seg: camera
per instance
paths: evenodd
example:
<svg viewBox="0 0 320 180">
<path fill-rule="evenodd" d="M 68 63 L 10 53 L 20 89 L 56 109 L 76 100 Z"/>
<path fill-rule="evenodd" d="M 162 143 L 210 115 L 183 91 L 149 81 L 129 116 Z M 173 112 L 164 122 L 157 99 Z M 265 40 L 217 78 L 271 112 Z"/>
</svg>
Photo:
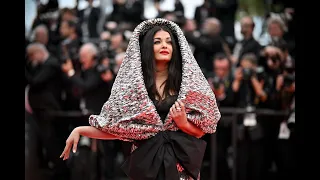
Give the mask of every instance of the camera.
<svg viewBox="0 0 320 180">
<path fill-rule="evenodd" d="M 100 47 L 100 51 L 103 51 L 101 52 L 106 51 L 107 51 L 110 45 L 110 41 L 102 40 L 104 41 L 100 41 L 98 44 L 99 49 Z"/>
<path fill-rule="evenodd" d="M 250 68 L 243 68 L 242 70 L 243 76 L 243 80 L 249 80 L 253 74 L 253 70 Z"/>
<path fill-rule="evenodd" d="M 219 89 L 220 85 L 223 83 L 221 79 L 218 77 L 214 77 L 212 82 L 214 89 Z"/>
<path fill-rule="evenodd" d="M 279 55 L 278 53 L 274 55 L 266 54 L 264 56 L 260 57 L 262 59 L 259 61 L 265 61 L 269 59 L 272 59 L 270 60 L 274 63 L 282 61 L 281 60 L 281 58 L 280 53 Z"/>
<path fill-rule="evenodd" d="M 258 66 L 255 71 L 255 73 L 257 77 L 258 80 L 260 81 L 265 79 L 266 78 L 264 68 L 263 66 Z"/>
<path fill-rule="evenodd" d="M 79 59 L 78 48 L 70 43 L 72 43 L 72 40 L 68 39 L 67 39 L 65 40 L 61 43 L 62 52 L 61 61 L 63 63 L 65 63 L 68 59 L 75 60 Z"/>
<path fill-rule="evenodd" d="M 272 61 L 274 63 L 282 61 L 281 60 L 281 58 L 279 54 L 277 54 L 273 56 L 269 56 L 269 57 Z"/>
<path fill-rule="evenodd" d="M 109 70 L 110 70 L 110 68 L 102 64 L 99 64 L 97 67 L 98 74 L 99 73 L 101 74 L 106 72 Z"/>
<path fill-rule="evenodd" d="M 295 123 L 295 111 L 293 111 L 290 115 L 287 122 L 287 125 L 290 130 L 290 131 L 294 131 Z"/>
<path fill-rule="evenodd" d="M 293 74 L 288 74 L 284 76 L 284 84 L 283 82 L 284 86 L 285 87 L 290 87 L 293 83 L 295 80 L 295 75 Z"/>
<path fill-rule="evenodd" d="M 288 73 L 289 74 L 294 74 L 295 70 L 295 68 L 293 67 L 284 67 L 284 71 Z"/>
<path fill-rule="evenodd" d="M 98 44 L 99 50 L 103 56 L 106 56 L 111 59 L 114 59 L 117 53 L 114 50 L 110 49 L 110 43 L 112 42 L 108 41 L 100 41 Z"/>
</svg>

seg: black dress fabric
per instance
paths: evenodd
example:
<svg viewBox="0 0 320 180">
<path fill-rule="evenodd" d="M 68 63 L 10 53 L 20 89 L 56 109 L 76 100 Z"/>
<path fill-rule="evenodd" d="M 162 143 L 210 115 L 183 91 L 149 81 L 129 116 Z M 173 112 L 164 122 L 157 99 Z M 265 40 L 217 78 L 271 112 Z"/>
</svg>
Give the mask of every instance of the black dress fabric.
<svg viewBox="0 0 320 180">
<path fill-rule="evenodd" d="M 196 180 L 200 172 L 202 161 L 206 146 L 206 142 L 202 140 L 187 134 L 179 130 L 177 131 L 162 131 L 153 137 L 146 140 L 136 141 L 134 143 L 138 148 L 131 153 L 131 154 L 123 164 L 122 169 L 131 180 L 179 180 L 180 176 L 176 165 L 178 162 L 192 178 Z M 153 101 L 156 107 L 158 113 L 163 121 L 165 120 L 169 112 L 170 108 L 177 99 L 177 94 L 172 96 L 169 96 L 160 103 L 156 100 Z"/>
</svg>

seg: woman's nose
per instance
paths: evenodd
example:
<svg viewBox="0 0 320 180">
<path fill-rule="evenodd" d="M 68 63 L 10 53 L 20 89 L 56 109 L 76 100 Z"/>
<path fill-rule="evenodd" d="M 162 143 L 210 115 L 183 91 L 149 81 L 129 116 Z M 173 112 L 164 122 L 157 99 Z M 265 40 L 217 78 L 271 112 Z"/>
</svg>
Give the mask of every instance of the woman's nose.
<svg viewBox="0 0 320 180">
<path fill-rule="evenodd" d="M 163 48 L 167 48 L 167 43 L 165 42 L 163 42 L 162 45 Z"/>
</svg>

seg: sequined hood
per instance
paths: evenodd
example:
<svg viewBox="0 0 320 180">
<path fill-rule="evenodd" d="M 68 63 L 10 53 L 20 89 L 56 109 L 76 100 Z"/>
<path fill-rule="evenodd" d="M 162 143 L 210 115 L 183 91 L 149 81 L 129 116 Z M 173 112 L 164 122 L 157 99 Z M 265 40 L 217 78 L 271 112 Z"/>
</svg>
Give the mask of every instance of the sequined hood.
<svg viewBox="0 0 320 180">
<path fill-rule="evenodd" d="M 106 132 L 117 136 L 121 139 L 127 141 L 147 139 L 158 133 L 159 131 L 170 130 L 174 131 L 178 129 L 168 113 L 165 123 L 162 123 L 161 119 L 152 101 L 148 95 L 144 82 L 142 71 L 139 39 L 140 35 L 145 33 L 154 26 L 165 25 L 177 36 L 182 59 L 182 81 L 178 97 L 185 105 L 188 120 L 192 122 L 200 128 L 206 133 L 214 133 L 218 122 L 221 116 L 217 106 L 215 96 L 194 57 L 183 33 L 179 26 L 173 22 L 163 19 L 158 18 L 144 21 L 137 26 L 134 31 L 129 42 L 124 59 L 119 70 L 114 82 L 109 100 L 103 106 L 100 115 L 91 115 L 89 118 L 89 124 Z"/>
</svg>

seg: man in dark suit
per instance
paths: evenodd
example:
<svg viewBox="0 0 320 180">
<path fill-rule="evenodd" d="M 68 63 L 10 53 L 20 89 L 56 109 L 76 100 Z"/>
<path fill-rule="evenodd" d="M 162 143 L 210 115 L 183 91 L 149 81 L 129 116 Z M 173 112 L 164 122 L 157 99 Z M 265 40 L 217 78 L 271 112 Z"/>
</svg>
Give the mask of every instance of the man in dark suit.
<svg viewBox="0 0 320 180">
<path fill-rule="evenodd" d="M 29 88 L 28 98 L 32 111 L 33 118 L 37 127 L 37 135 L 40 144 L 39 148 L 39 156 L 42 160 L 41 165 L 44 168 L 52 168 L 50 164 L 53 164 L 54 170 L 56 170 L 54 174 L 55 178 L 61 179 L 58 175 L 63 172 L 57 170 L 64 163 L 58 158 L 62 147 L 60 147 L 54 127 L 53 116 L 50 115 L 50 112 L 60 110 L 61 84 L 61 72 L 58 60 L 52 56 L 50 54 L 44 45 L 40 43 L 31 43 L 26 47 L 27 57 L 27 63 L 25 69 L 25 76 L 30 89 Z"/>
<path fill-rule="evenodd" d="M 28 62 L 26 65 L 26 69 L 25 74 L 27 81 L 30 86 L 29 97 L 30 104 L 33 110 L 39 112 L 47 112 L 53 110 L 60 110 L 60 105 L 61 89 L 58 87 L 61 87 L 61 71 L 59 67 L 59 63 L 57 59 L 50 55 L 50 54 L 44 45 L 39 43 L 33 43 L 27 46 L 27 52 Z"/>
<path fill-rule="evenodd" d="M 259 58 L 261 49 L 262 49 L 261 45 L 255 40 L 253 36 L 253 32 L 255 27 L 255 24 L 251 16 L 245 16 L 240 20 L 241 26 L 241 33 L 243 36 L 243 40 L 237 43 L 233 51 L 233 56 L 231 59 L 233 63 L 233 64 L 238 65 L 240 64 L 239 60 L 242 59 L 243 55 L 247 53 L 251 53 L 255 54 L 255 56 Z"/>
<path fill-rule="evenodd" d="M 49 41 L 49 32 L 48 27 L 43 24 L 39 24 L 34 30 L 34 37 L 33 42 L 37 42 L 45 45 L 48 50 L 52 56 L 59 57 L 58 54 L 57 47 Z"/>
<path fill-rule="evenodd" d="M 197 24 L 197 27 L 200 29 L 203 23 L 204 23 L 207 18 L 211 17 L 215 17 L 215 7 L 214 9 L 210 1 L 211 0 L 205 0 L 203 4 L 200 6 L 196 7 L 195 14 L 194 18 Z"/>
<path fill-rule="evenodd" d="M 66 75 L 69 83 L 73 86 L 78 88 L 80 92 L 81 100 L 80 106 L 82 110 L 86 110 L 92 113 L 99 113 L 103 105 L 109 97 L 111 92 L 112 81 L 106 83 L 101 77 L 101 73 L 98 69 L 98 57 L 97 59 L 98 52 L 98 48 L 92 43 L 86 43 L 81 46 L 79 53 L 80 62 L 82 71 L 78 74 L 76 74 L 71 61 L 67 59 L 67 62 L 62 65 L 62 70 Z M 103 150 L 107 156 L 103 160 L 106 165 L 105 171 L 109 171 L 104 174 L 106 179 L 113 178 L 114 176 L 114 159 L 117 153 L 113 146 L 114 141 L 102 141 L 101 139 L 102 144 L 105 149 Z M 93 171 L 99 171 L 98 168 L 93 168 Z M 100 152 L 94 152 L 98 150 L 93 150 L 93 153 L 98 153 L 98 157 Z M 88 165 L 88 171 L 90 166 L 95 166 L 96 164 Z M 91 143 L 93 144 L 96 140 L 92 139 Z M 82 176 L 79 173 L 74 176 Z M 99 157 L 97 160 L 103 159 Z M 80 179 L 76 177 L 72 178 Z"/>
<path fill-rule="evenodd" d="M 198 36 L 191 32 L 186 32 L 185 35 L 189 43 L 190 43 L 195 46 L 195 48 L 194 55 L 200 67 L 205 75 L 209 72 L 213 72 L 212 60 L 216 53 L 226 53 L 225 50 L 226 44 L 224 40 L 220 35 L 221 31 L 221 26 L 220 21 L 216 18 L 207 18 L 204 23 L 203 26 L 200 36 Z"/>
<path fill-rule="evenodd" d="M 89 38 L 98 38 L 99 36 L 99 34 L 97 28 L 98 23 L 100 16 L 100 8 L 94 7 L 92 6 L 93 0 L 87 0 L 88 4 L 87 8 L 84 9 L 79 11 L 78 13 L 79 21 L 80 24 L 82 29 L 82 33 L 83 37 Z"/>
<path fill-rule="evenodd" d="M 120 25 L 127 26 L 129 27 L 126 29 L 130 29 L 133 30 L 140 22 L 144 20 L 143 14 L 144 6 L 144 2 L 141 0 L 114 0 L 113 3 L 113 11 L 105 18 L 104 23 L 105 25 L 109 22 L 116 22 Z M 105 30 L 109 29 L 106 27 L 104 27 L 104 31 Z"/>
<path fill-rule="evenodd" d="M 110 88 L 101 78 L 100 74 L 97 69 L 98 61 L 97 57 L 98 55 L 98 49 L 93 43 L 87 43 L 80 47 L 79 53 L 79 57 L 81 65 L 81 70 L 80 74 L 76 74 L 72 64 L 70 60 L 69 60 L 61 66 L 63 71 L 67 75 L 68 81 L 73 86 L 77 87 L 81 93 L 82 102 L 85 102 L 85 108 L 90 111 L 94 113 L 100 112 L 102 106 L 106 101 L 111 90 L 105 90 Z"/>
</svg>

